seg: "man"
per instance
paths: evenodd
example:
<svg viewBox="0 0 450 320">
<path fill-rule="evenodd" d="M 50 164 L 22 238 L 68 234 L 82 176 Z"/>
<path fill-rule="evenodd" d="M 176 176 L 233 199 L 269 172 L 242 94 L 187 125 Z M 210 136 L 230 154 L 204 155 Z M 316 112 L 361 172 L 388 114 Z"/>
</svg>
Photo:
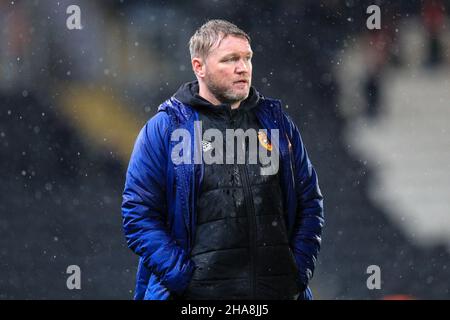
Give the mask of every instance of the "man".
<svg viewBox="0 0 450 320">
<path fill-rule="evenodd" d="M 160 106 L 156 115 L 149 120 L 137 138 L 127 172 L 122 208 L 124 229 L 128 245 L 140 258 L 134 299 L 312 299 L 308 283 L 312 276 L 320 246 L 322 228 L 324 224 L 322 198 L 317 177 L 295 124 L 282 110 L 280 101 L 263 97 L 251 86 L 252 72 L 250 37 L 235 25 L 223 20 L 211 20 L 198 29 L 189 41 L 192 65 L 197 81 L 185 84 L 169 99 Z M 233 130 L 250 133 L 231 148 L 215 141 Z M 256 161 L 249 161 L 255 149 L 251 142 L 257 141 L 258 151 L 276 155 L 276 161 L 269 164 L 259 157 Z M 221 154 L 226 161 L 205 161 Z M 189 134 L 182 139 L 177 133 L 180 129 Z M 244 152 L 244 158 L 237 159 L 239 151 Z M 251 137 L 251 132 L 258 132 L 256 140 Z M 199 152 L 205 157 L 199 162 L 197 157 Z M 263 171 L 270 166 L 276 170 Z"/>
</svg>

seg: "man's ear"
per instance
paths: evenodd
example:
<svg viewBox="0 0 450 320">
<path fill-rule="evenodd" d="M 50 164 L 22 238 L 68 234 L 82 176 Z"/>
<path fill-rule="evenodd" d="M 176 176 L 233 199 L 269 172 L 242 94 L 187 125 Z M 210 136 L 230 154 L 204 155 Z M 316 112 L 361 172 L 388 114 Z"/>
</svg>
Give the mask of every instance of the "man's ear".
<svg viewBox="0 0 450 320">
<path fill-rule="evenodd" d="M 205 65 L 203 59 L 199 58 L 193 58 L 191 62 L 192 64 L 192 68 L 196 76 L 202 78 L 205 76 Z"/>
</svg>

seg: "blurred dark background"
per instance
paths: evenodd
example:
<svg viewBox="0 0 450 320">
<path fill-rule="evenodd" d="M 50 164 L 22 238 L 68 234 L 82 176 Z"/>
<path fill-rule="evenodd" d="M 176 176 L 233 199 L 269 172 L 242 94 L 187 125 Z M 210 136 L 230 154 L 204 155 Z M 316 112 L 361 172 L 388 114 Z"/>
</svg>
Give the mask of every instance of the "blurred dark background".
<svg viewBox="0 0 450 320">
<path fill-rule="evenodd" d="M 450 259 L 450 109 L 448 1 L 190 1 L 42 1 L 0 1 L 0 299 L 132 299 L 137 259 L 126 246 L 122 231 L 120 206 L 126 168 L 135 137 L 142 126 L 156 111 L 159 104 L 174 93 L 182 83 L 193 80 L 187 43 L 194 30 L 208 19 L 219 18 L 230 20 L 251 35 L 253 49 L 253 85 L 266 96 L 280 98 L 299 127 L 318 174 L 325 199 L 326 226 L 324 230 L 322 250 L 311 286 L 316 299 L 386 299 L 390 298 L 449 299 Z M 66 8 L 73 4 L 80 6 L 83 30 L 68 30 Z M 381 8 L 381 31 L 366 28 L 367 7 L 373 3 Z M 70 265 L 81 266 L 81 290 L 68 290 L 66 269 Z M 369 290 L 366 285 L 369 265 L 378 265 L 381 270 L 381 290 Z"/>
</svg>

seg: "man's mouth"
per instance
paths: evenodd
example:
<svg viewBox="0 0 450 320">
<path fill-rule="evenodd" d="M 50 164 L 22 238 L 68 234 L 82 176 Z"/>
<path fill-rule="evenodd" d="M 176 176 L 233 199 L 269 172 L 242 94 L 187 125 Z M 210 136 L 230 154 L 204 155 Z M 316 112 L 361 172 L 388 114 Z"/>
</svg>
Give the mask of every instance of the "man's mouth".
<svg viewBox="0 0 450 320">
<path fill-rule="evenodd" d="M 240 80 L 233 83 L 237 84 L 247 84 L 250 82 L 247 80 Z"/>
</svg>

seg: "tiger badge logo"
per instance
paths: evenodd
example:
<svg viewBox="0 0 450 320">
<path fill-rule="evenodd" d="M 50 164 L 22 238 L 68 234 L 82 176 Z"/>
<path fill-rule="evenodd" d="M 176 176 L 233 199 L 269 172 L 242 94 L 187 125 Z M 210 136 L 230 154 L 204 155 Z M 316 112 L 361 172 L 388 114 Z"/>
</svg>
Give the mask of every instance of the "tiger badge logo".
<svg viewBox="0 0 450 320">
<path fill-rule="evenodd" d="M 260 143 L 266 150 L 271 151 L 272 151 L 272 146 L 267 136 L 264 131 L 259 131 L 258 134 L 258 139 Z"/>
</svg>

